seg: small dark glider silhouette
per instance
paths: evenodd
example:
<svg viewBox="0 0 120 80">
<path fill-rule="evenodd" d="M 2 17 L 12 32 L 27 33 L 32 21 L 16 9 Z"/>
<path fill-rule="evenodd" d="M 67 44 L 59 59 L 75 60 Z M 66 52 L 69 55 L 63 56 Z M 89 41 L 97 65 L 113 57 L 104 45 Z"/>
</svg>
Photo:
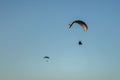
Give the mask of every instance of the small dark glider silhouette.
<svg viewBox="0 0 120 80">
<path fill-rule="evenodd" d="M 82 26 L 82 28 L 86 31 L 88 28 L 87 24 L 84 22 L 80 20 L 76 20 L 74 21 L 69 24 L 69 28 L 71 28 L 74 23 L 77 23 Z"/>
<path fill-rule="evenodd" d="M 47 60 L 46 61 L 47 63 L 49 58 L 50 60 L 50 58 L 51 57 L 47 56 L 42 57 Z"/>
</svg>

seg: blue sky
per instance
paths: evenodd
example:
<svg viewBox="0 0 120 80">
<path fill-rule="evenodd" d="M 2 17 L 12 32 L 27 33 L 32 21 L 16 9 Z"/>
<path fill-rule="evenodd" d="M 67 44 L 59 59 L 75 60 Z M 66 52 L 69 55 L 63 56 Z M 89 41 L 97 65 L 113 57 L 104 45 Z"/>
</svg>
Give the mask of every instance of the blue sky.
<svg viewBox="0 0 120 80">
<path fill-rule="evenodd" d="M 0 80 L 120 80 L 120 35 L 119 37 L 120 31 L 120 9 L 119 0 L 83 0 L 43 0 L 0 0 Z M 77 19 L 82 20 L 86 22 L 88 26 L 88 31 L 85 33 L 79 25 L 75 24 L 73 28 L 69 30 L 67 25 L 72 21 Z M 42 58 L 47 55 L 51 57 L 50 58 L 49 62 L 44 62 L 46 61 Z M 78 46 L 78 40 L 82 40 L 83 44 L 82 46 Z"/>
</svg>

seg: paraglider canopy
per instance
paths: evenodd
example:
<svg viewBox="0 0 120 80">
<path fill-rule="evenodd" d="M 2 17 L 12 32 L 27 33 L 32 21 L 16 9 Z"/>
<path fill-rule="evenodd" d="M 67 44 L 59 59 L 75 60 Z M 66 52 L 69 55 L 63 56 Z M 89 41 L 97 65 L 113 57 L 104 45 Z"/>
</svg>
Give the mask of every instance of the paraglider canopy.
<svg viewBox="0 0 120 80">
<path fill-rule="evenodd" d="M 42 58 L 50 59 L 50 57 L 49 56 L 45 56 Z"/>
<path fill-rule="evenodd" d="M 74 21 L 69 24 L 69 28 L 71 28 L 74 23 L 76 23 L 82 26 L 82 28 L 86 31 L 88 28 L 87 24 L 83 21 L 81 20 L 76 20 Z"/>
</svg>

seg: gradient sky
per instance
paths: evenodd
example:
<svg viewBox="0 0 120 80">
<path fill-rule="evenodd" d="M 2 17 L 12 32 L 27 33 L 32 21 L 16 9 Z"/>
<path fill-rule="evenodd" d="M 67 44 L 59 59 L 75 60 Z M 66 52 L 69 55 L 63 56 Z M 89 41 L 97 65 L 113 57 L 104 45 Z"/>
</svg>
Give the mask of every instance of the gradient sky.
<svg viewBox="0 0 120 80">
<path fill-rule="evenodd" d="M 0 0 L 0 80 L 120 80 L 120 0 Z M 86 22 L 89 28 L 87 32 L 84 32 L 82 28 L 75 24 L 73 28 L 69 30 L 67 25 L 72 21 L 77 19 L 82 20 Z M 47 62 L 42 58 L 47 55 L 50 56 L 50 60 Z M 78 40 L 82 40 L 83 44 L 82 46 L 78 46 Z"/>
</svg>

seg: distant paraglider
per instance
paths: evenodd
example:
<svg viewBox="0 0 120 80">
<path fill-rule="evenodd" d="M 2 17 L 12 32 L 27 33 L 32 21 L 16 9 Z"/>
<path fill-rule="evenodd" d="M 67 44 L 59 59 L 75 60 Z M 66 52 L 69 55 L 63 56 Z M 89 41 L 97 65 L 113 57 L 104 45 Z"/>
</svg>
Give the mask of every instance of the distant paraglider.
<svg viewBox="0 0 120 80">
<path fill-rule="evenodd" d="M 47 63 L 49 58 L 50 60 L 50 58 L 51 57 L 47 56 L 42 57 L 46 60 Z"/>
<path fill-rule="evenodd" d="M 80 25 L 84 30 L 85 31 L 86 31 L 88 30 L 88 26 L 87 25 L 84 21 L 80 20 L 76 20 L 72 22 L 69 24 L 69 29 L 74 25 L 72 24 L 76 23 Z M 82 42 L 80 41 L 77 43 L 80 45 L 82 45 Z"/>
</svg>

